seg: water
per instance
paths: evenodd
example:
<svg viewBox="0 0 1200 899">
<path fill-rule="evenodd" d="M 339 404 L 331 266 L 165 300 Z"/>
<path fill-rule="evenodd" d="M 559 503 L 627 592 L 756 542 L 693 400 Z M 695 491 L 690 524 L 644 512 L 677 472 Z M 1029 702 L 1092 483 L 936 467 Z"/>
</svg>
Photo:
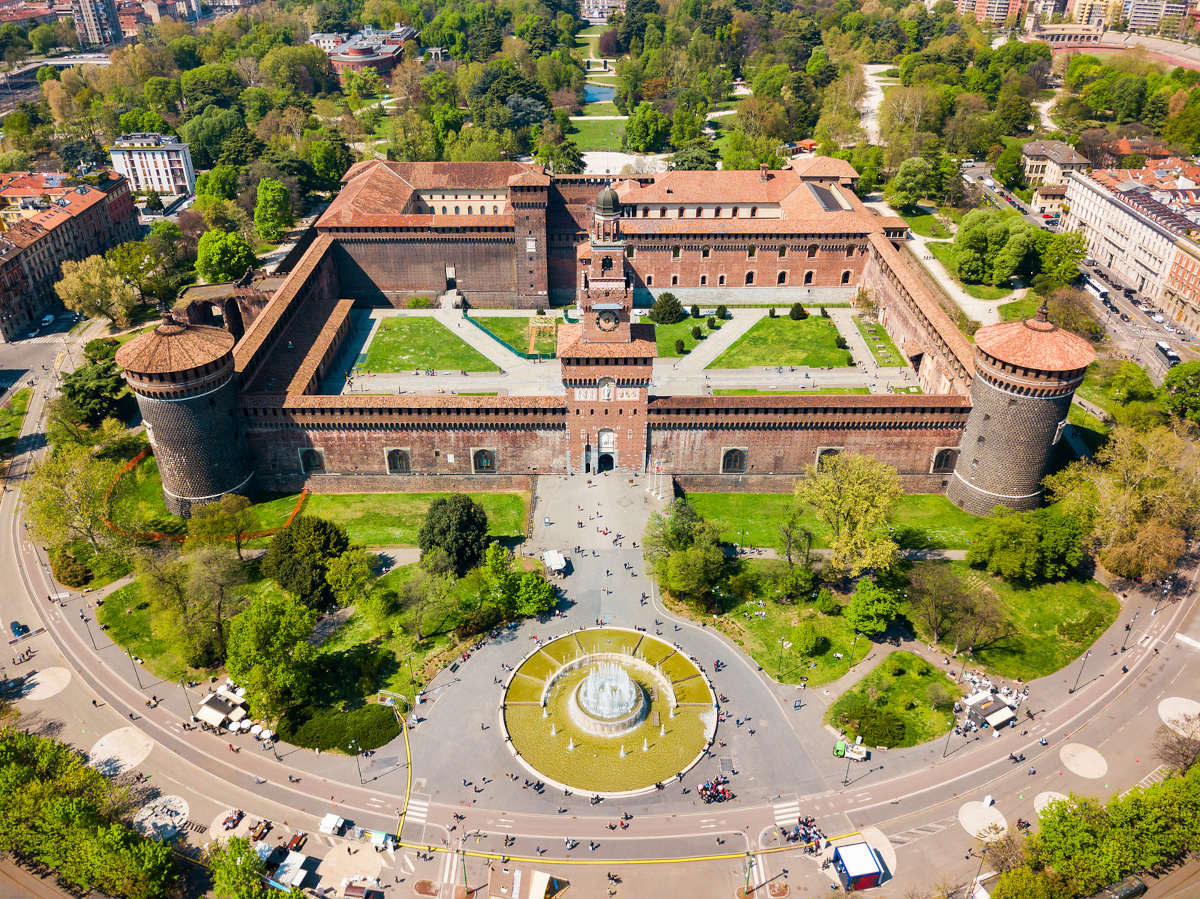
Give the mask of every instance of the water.
<svg viewBox="0 0 1200 899">
<path fill-rule="evenodd" d="M 612 101 L 615 96 L 615 88 L 608 86 L 597 85 L 589 83 L 585 84 L 584 97 L 585 103 L 589 103 L 607 101 Z"/>
<path fill-rule="evenodd" d="M 621 666 L 613 662 L 602 662 L 591 669 L 579 690 L 578 698 L 581 706 L 589 714 L 596 718 L 609 720 L 623 717 L 633 711 L 638 697 L 638 689 L 629 675 Z"/>
</svg>

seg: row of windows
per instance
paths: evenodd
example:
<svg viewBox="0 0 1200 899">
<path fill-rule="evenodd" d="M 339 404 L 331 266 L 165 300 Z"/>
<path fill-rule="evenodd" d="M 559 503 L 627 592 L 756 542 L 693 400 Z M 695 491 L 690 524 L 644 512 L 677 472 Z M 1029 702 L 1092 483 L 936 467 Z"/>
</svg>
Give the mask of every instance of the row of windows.
<svg viewBox="0 0 1200 899">
<path fill-rule="evenodd" d="M 657 207 L 656 218 L 668 218 L 668 209 L 674 209 L 674 217 L 685 218 L 688 214 L 688 208 L 683 206 L 675 207 Z M 651 217 L 651 208 L 646 206 L 638 207 L 641 219 Z M 741 213 L 741 207 L 732 207 L 728 212 L 728 217 L 735 218 L 739 217 Z M 706 217 L 703 212 L 703 207 L 698 206 L 693 209 L 692 217 L 697 218 Z M 758 215 L 758 207 L 753 206 L 748 208 L 748 216 L 755 219 Z M 724 216 L 723 208 L 718 206 L 714 209 L 712 217 L 719 218 Z M 627 217 L 635 217 L 635 211 L 631 206 L 628 210 Z"/>
<path fill-rule="evenodd" d="M 412 474 L 411 453 L 406 449 L 388 449 L 385 456 L 386 466 L 388 474 Z M 326 470 L 324 451 L 316 448 L 304 448 L 299 451 L 301 469 L 306 474 L 319 474 Z M 472 473 L 495 473 L 497 469 L 495 450 L 479 449 L 471 452 Z"/>
<path fill-rule="evenodd" d="M 466 208 L 466 214 L 470 215 L 474 214 L 475 207 L 469 204 Z M 499 214 L 500 207 L 494 204 L 491 208 L 491 214 L 495 215 Z M 487 207 L 481 204 L 478 208 L 480 214 L 487 214 Z M 457 205 L 452 207 L 454 215 L 462 214 L 460 211 L 461 207 Z M 442 215 L 449 214 L 447 205 L 440 207 Z"/>
<path fill-rule="evenodd" d="M 731 448 L 723 451 L 721 459 L 721 474 L 741 474 L 747 470 L 748 462 L 748 451 L 742 448 Z M 957 462 L 959 450 L 950 448 L 944 448 L 935 453 L 931 469 L 932 473 L 948 473 L 953 471 Z M 830 448 L 819 449 L 816 463 L 819 467 L 826 458 L 841 453 L 841 448 Z"/>
<path fill-rule="evenodd" d="M 784 271 L 778 271 L 776 279 L 776 285 L 786 285 L 788 272 Z M 755 272 L 747 271 L 744 276 L 744 285 L 755 285 Z M 814 270 L 809 270 L 804 273 L 803 284 L 810 285 L 814 283 Z M 841 273 L 840 284 L 846 285 L 850 284 L 851 273 L 848 269 Z M 670 286 L 679 286 L 679 274 L 671 274 L 670 279 Z M 654 285 L 654 274 L 646 274 L 645 283 L 648 288 Z M 699 286 L 703 287 L 709 284 L 707 274 L 701 274 L 699 278 Z M 726 286 L 726 274 L 718 274 L 717 286 Z"/>
</svg>

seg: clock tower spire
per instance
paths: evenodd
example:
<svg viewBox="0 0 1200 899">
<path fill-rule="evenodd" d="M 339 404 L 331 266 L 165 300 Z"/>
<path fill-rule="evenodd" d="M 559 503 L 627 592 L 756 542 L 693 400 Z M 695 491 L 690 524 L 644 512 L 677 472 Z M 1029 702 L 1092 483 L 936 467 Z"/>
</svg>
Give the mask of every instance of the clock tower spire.
<svg viewBox="0 0 1200 899">
<path fill-rule="evenodd" d="M 597 195 L 589 244 L 582 249 L 585 254 L 580 308 L 583 316 L 583 343 L 628 343 L 630 339 L 630 315 L 632 307 L 632 294 L 625 268 L 625 249 L 620 227 L 621 205 L 616 191 L 609 185 Z"/>
</svg>

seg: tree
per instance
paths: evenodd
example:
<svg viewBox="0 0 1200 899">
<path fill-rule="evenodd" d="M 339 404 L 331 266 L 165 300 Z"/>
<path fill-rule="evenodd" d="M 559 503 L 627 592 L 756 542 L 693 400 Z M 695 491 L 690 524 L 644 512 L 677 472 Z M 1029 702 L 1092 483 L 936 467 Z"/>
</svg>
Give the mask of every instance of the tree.
<svg viewBox="0 0 1200 899">
<path fill-rule="evenodd" d="M 240 277 L 256 263 L 253 251 L 240 234 L 218 230 L 211 230 L 202 235 L 199 241 L 197 252 L 196 270 L 207 282 L 223 282 L 235 280 Z"/>
<path fill-rule="evenodd" d="M 185 580 L 175 625 L 183 636 L 188 655 L 184 659 L 192 667 L 212 667 L 220 665 L 226 659 L 228 622 L 246 604 L 242 588 L 246 582 L 247 570 L 225 546 L 208 546 L 192 551 L 184 560 Z"/>
<path fill-rule="evenodd" d="M 1181 774 L 1186 774 L 1200 758 L 1200 714 L 1184 714 L 1171 720 L 1166 724 L 1160 725 L 1155 733 L 1154 746 L 1155 757 L 1170 768 Z"/>
<path fill-rule="evenodd" d="M 210 107 L 229 108 L 233 106 L 245 86 L 231 67 L 221 64 L 208 64 L 184 71 L 180 79 L 182 97 L 190 111 L 203 111 Z"/>
<path fill-rule="evenodd" d="M 84 347 L 83 354 L 86 362 L 93 365 L 106 363 L 114 361 L 116 351 L 120 344 L 115 338 L 96 338 L 89 341 Z"/>
<path fill-rule="evenodd" d="M 1103 385 L 1113 398 L 1122 403 L 1153 400 L 1157 394 L 1157 390 L 1144 369 L 1136 363 L 1126 360 L 1121 362 L 1111 374 L 1104 378 Z M 1168 380 L 1172 372 L 1179 369 L 1173 369 L 1168 375 Z"/>
<path fill-rule="evenodd" d="M 908 600 L 917 623 L 928 633 L 931 644 L 939 642 L 947 631 L 962 615 L 969 601 L 965 584 L 954 573 L 947 564 L 923 563 L 914 565 L 909 577 Z"/>
<path fill-rule="evenodd" d="M 261 564 L 262 574 L 272 578 L 283 588 L 313 608 L 324 609 L 333 605 L 334 595 L 326 576 L 330 562 L 349 548 L 349 540 L 344 529 L 334 523 L 314 516 L 300 515 L 272 538 Z"/>
<path fill-rule="evenodd" d="M 255 226 L 260 236 L 266 241 L 277 241 L 294 223 L 289 192 L 283 184 L 275 179 L 265 178 L 259 182 L 257 190 L 257 200 L 254 213 Z"/>
<path fill-rule="evenodd" d="M 351 606 L 356 600 L 366 596 L 369 592 L 374 579 L 374 557 L 359 547 L 352 547 L 328 562 L 325 575 L 326 580 L 340 607 Z"/>
<path fill-rule="evenodd" d="M 967 554 L 967 564 L 983 568 L 1006 579 L 1025 582 L 1061 579 L 1082 561 L 1083 524 L 1050 508 L 1020 513 L 998 506 L 992 516 L 976 531 Z"/>
<path fill-rule="evenodd" d="M 172 273 L 167 264 L 170 257 L 161 254 L 156 244 L 149 241 L 128 241 L 108 250 L 105 256 L 125 284 L 135 289 L 141 302 L 167 304 L 173 302 L 176 294 L 176 285 Z"/>
<path fill-rule="evenodd" d="M 671 324 L 681 320 L 684 316 L 684 311 L 682 305 L 673 293 L 665 291 L 658 295 L 651 309 L 649 316 L 655 323 L 664 325 Z"/>
<path fill-rule="evenodd" d="M 551 583 L 545 578 L 535 572 L 525 572 L 520 577 L 517 584 L 515 610 L 520 616 L 531 617 L 540 615 L 552 609 L 556 601 L 555 589 Z"/>
<path fill-rule="evenodd" d="M 636 107 L 627 119 L 622 144 L 628 149 L 638 153 L 651 153 L 660 151 L 666 143 L 670 129 L 670 120 L 650 103 L 643 102 Z"/>
<path fill-rule="evenodd" d="M 113 264 L 103 256 L 95 255 L 78 261 L 64 260 L 61 267 L 62 276 L 54 285 L 55 292 L 68 309 L 86 316 L 108 318 L 116 327 L 128 327 L 130 320 L 130 314 L 138 302 L 138 295 L 134 288 L 125 283 Z"/>
<path fill-rule="evenodd" d="M 126 386 L 114 362 L 108 362 L 81 366 L 63 377 L 60 389 L 63 395 L 82 416 L 85 423 L 94 428 L 106 418 L 116 415 L 119 407 L 119 395 Z"/>
<path fill-rule="evenodd" d="M 779 529 L 780 538 L 786 561 L 789 569 L 794 569 L 796 562 L 793 554 L 802 547 L 803 553 L 799 563 L 806 567 L 809 563 L 813 537 L 813 533 L 806 525 L 804 521 L 804 510 L 797 504 L 793 503 L 789 505 Z"/>
<path fill-rule="evenodd" d="M 1163 383 L 1163 402 L 1168 411 L 1195 424 L 1200 424 L 1200 361 L 1188 361 L 1170 369 Z"/>
<path fill-rule="evenodd" d="M 1090 299 L 1084 292 L 1070 287 L 1059 287 L 1046 300 L 1049 320 L 1060 327 L 1092 342 L 1099 342 L 1105 336 L 1105 329 L 1093 311 Z"/>
<path fill-rule="evenodd" d="M 919 156 L 903 160 L 889 187 L 889 202 L 902 209 L 909 210 L 914 209 L 929 190 L 931 167 L 928 161 Z"/>
<path fill-rule="evenodd" d="M 809 315 L 800 302 L 794 302 L 789 310 L 789 318 L 794 321 L 805 320 Z"/>
<path fill-rule="evenodd" d="M 680 144 L 676 144 L 676 151 L 669 160 L 669 170 L 715 170 L 719 159 L 715 144 L 705 136 Z"/>
<path fill-rule="evenodd" d="M 868 456 L 851 453 L 823 454 L 818 464 L 810 465 L 796 485 L 795 492 L 798 502 L 812 506 L 816 515 L 830 529 L 833 554 L 832 565 L 855 576 L 867 569 L 887 569 L 895 558 L 896 545 L 885 530 L 889 514 L 902 493 L 895 469 Z"/>
<path fill-rule="evenodd" d="M 250 509 L 251 503 L 246 497 L 235 494 L 225 494 L 217 502 L 207 503 L 195 507 L 188 522 L 188 539 L 199 545 L 216 545 L 232 539 L 238 560 L 243 560 L 242 550 L 246 540 L 256 523 L 256 518 Z"/>
<path fill-rule="evenodd" d="M 213 895 L 219 899 L 265 899 L 271 893 L 265 882 L 266 870 L 264 862 L 246 839 L 241 837 L 231 837 L 224 841 L 213 841 L 208 847 L 206 862 L 211 874 Z"/>
<path fill-rule="evenodd" d="M 790 631 L 789 640 L 795 653 L 803 657 L 809 657 L 816 654 L 824 639 L 811 619 L 803 619 Z"/>
<path fill-rule="evenodd" d="M 1039 290 L 1044 293 L 1072 282 L 1079 276 L 1079 265 L 1086 256 L 1087 248 L 1086 240 L 1080 231 L 1069 231 L 1052 234 L 1045 242 L 1040 254 L 1040 280 L 1037 285 Z"/>
<path fill-rule="evenodd" d="M 161 213 L 164 208 L 160 195 L 155 190 L 151 190 L 146 194 L 145 206 L 145 210 L 150 213 Z"/>
<path fill-rule="evenodd" d="M 93 457 L 90 447 L 65 444 L 56 447 L 33 472 L 22 493 L 31 527 L 36 536 L 51 545 L 60 545 L 75 541 L 84 541 L 97 553 L 103 552 L 115 542 L 117 536 L 105 524 L 109 511 L 109 491 L 119 472 L 119 464 L 115 461 Z"/>
<path fill-rule="evenodd" d="M 229 136 L 245 128 L 241 115 L 235 110 L 208 106 L 201 108 L 200 113 L 189 119 L 179 127 L 180 135 L 188 145 L 196 168 L 205 168 L 213 166 L 219 158 L 222 145 Z"/>
<path fill-rule="evenodd" d="M 315 622 L 316 612 L 291 596 L 266 595 L 256 598 L 229 623 L 227 668 L 232 678 L 245 688 L 251 709 L 255 715 L 275 720 L 290 708 L 306 699 L 311 688 L 316 649 L 308 640 Z"/>
<path fill-rule="evenodd" d="M 683 339 L 677 338 L 674 344 L 674 348 L 676 356 L 683 356 L 686 351 L 686 345 Z"/>
<path fill-rule="evenodd" d="M 482 506 L 463 493 L 446 497 L 439 497 L 431 503 L 418 535 L 418 543 L 423 555 L 436 548 L 443 550 L 451 560 L 455 573 L 460 577 L 481 562 L 488 539 L 487 532 L 487 516 Z"/>
<path fill-rule="evenodd" d="M 1024 187 L 1023 165 L 1021 147 L 1015 143 L 1007 147 L 997 158 L 995 165 L 995 173 L 997 180 L 1011 189 Z"/>
<path fill-rule="evenodd" d="M 236 200 L 238 192 L 239 168 L 233 165 L 216 165 L 210 171 L 201 173 L 196 180 L 196 193 L 197 197 L 205 196 L 228 200 Z"/>
<path fill-rule="evenodd" d="M 900 602 L 895 593 L 881 586 L 871 579 L 864 578 L 858 582 L 856 588 L 843 612 L 847 621 L 853 629 L 866 635 L 872 637 L 883 633 L 900 611 Z"/>
</svg>

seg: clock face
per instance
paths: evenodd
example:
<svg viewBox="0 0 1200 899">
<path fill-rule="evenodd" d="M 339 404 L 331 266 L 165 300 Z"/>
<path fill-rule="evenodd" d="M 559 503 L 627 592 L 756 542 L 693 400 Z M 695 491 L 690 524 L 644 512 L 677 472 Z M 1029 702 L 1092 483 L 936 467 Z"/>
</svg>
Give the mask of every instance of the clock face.
<svg viewBox="0 0 1200 899">
<path fill-rule="evenodd" d="M 598 313 L 596 319 L 597 326 L 602 330 L 607 331 L 611 331 L 615 329 L 619 322 L 618 316 L 615 311 L 605 310 Z"/>
</svg>

